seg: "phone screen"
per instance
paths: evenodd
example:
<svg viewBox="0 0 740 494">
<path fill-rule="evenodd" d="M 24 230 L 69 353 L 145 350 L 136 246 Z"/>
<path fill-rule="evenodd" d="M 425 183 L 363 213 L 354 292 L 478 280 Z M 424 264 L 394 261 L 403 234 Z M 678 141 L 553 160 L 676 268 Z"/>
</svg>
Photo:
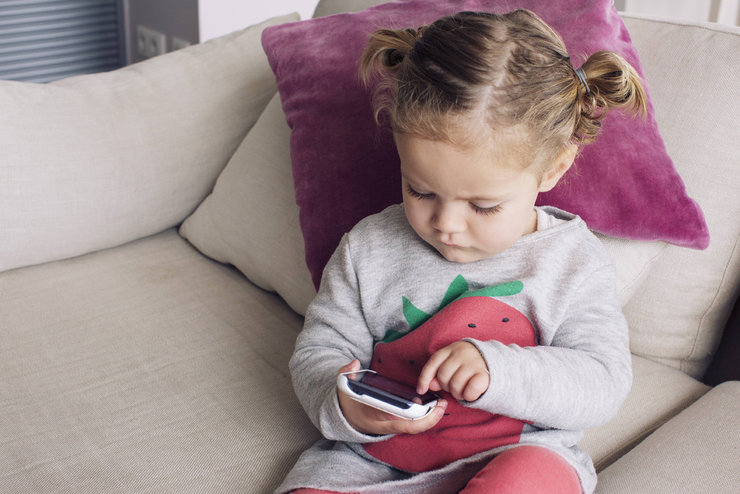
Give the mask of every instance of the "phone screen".
<svg viewBox="0 0 740 494">
<path fill-rule="evenodd" d="M 350 379 L 347 383 L 355 393 L 362 394 L 369 394 L 381 400 L 386 401 L 402 408 L 407 408 L 413 403 L 424 405 L 440 398 L 436 393 L 428 392 L 423 395 L 419 395 L 413 387 L 386 377 L 373 373 L 363 373 L 359 380 L 354 381 Z M 393 398 L 400 398 L 404 401 L 394 400 Z"/>
</svg>

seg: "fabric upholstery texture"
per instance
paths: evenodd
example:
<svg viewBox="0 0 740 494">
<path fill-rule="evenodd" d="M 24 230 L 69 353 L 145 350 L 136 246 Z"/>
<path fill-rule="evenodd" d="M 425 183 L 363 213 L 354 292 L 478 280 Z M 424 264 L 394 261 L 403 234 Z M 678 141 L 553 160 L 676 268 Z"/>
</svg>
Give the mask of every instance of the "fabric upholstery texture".
<svg viewBox="0 0 740 494">
<path fill-rule="evenodd" d="M 289 150 L 289 132 L 278 96 L 276 94 L 232 157 L 218 179 L 213 191 L 185 222 L 178 231 L 204 254 L 221 262 L 234 265 L 259 287 L 279 293 L 296 312 L 303 314 L 315 293 L 305 261 L 304 246 L 299 223 L 291 172 Z"/>
<path fill-rule="evenodd" d="M 287 366 L 302 320 L 278 297 L 251 285 L 238 271 L 206 259 L 172 230 L 119 247 L 72 259 L 0 273 L 0 289 L 4 310 L 0 311 L 0 396 L 3 418 L 0 422 L 0 492 L 270 492 L 291 467 L 298 454 L 318 437 L 293 394 Z"/>
<path fill-rule="evenodd" d="M 633 385 L 627 398 L 617 414 L 612 420 L 603 426 L 587 430 L 579 443 L 591 456 L 598 472 L 608 466 L 652 432 L 706 393 L 710 388 L 680 371 L 670 367 L 656 363 L 638 356 L 633 356 Z"/>
<path fill-rule="evenodd" d="M 378 28 L 417 26 L 458 10 L 482 10 L 505 12 L 518 7 L 530 9 L 542 16 L 563 38 L 577 66 L 587 55 L 602 48 L 619 52 L 641 72 L 641 66 L 627 31 L 610 0 L 585 0 L 574 2 L 534 0 L 503 1 L 487 0 L 449 0 L 438 2 L 412 0 L 383 4 L 360 12 L 320 18 L 265 29 L 262 42 L 274 72 L 291 133 L 291 156 L 307 261 L 314 283 L 318 285 L 323 267 L 344 232 L 361 218 L 400 200 L 398 161 L 389 130 L 376 128 L 371 109 L 369 92 L 362 87 L 357 74 L 359 58 L 369 33 Z M 592 228 L 613 236 L 666 241 L 697 248 L 707 247 L 708 235 L 700 207 L 686 195 L 683 184 L 666 152 L 650 108 L 646 122 L 614 112 L 605 119 L 603 131 L 596 143 L 586 147 L 560 186 L 540 197 L 539 204 L 552 204 L 582 216 Z"/>
<path fill-rule="evenodd" d="M 714 388 L 699 400 L 663 426 L 619 460 L 601 473 L 596 492 L 602 494 L 643 493 L 667 492 L 678 494 L 693 494 L 703 492 L 721 494 L 736 494 L 740 483 L 738 460 L 740 456 L 740 381 L 729 381 Z"/>
<path fill-rule="evenodd" d="M 204 199 L 234 150 L 276 91 L 275 81 L 260 44 L 261 31 L 267 26 L 299 18 L 295 15 L 270 20 L 222 38 L 174 52 L 107 73 L 78 76 L 46 84 L 0 81 L 0 147 L 3 155 L 0 165 L 0 271 L 74 256 L 123 243 L 164 230 L 182 221 Z M 233 84 L 238 84 L 243 98 L 233 98 Z"/>
<path fill-rule="evenodd" d="M 624 308 L 631 330 L 631 348 L 634 353 L 674 366 L 697 378 L 701 377 L 718 345 L 722 333 L 716 329 L 724 326 L 738 293 L 740 274 L 740 176 L 740 156 L 737 151 L 737 117 L 740 112 L 740 67 L 735 61 L 735 54 L 740 53 L 740 29 L 715 26 L 687 26 L 679 22 L 624 17 L 635 44 L 640 47 L 647 78 L 657 90 L 653 91 L 657 120 L 666 139 L 666 145 L 678 171 L 690 186 L 688 191 L 704 208 L 712 241 L 705 251 L 696 251 L 668 245 L 653 264 L 649 275 Z"/>
</svg>

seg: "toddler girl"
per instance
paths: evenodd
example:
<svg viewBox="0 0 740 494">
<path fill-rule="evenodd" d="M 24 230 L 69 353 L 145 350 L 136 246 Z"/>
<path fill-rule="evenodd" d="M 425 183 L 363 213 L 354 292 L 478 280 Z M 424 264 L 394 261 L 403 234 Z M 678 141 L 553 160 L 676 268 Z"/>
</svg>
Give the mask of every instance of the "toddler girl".
<svg viewBox="0 0 740 494">
<path fill-rule="evenodd" d="M 296 392 L 307 413 L 325 437 L 302 455 L 277 492 L 435 493 L 573 493 L 594 491 L 596 476 L 590 457 L 576 445 L 584 429 L 605 423 L 615 414 L 631 386 L 631 367 L 626 325 L 616 297 L 614 268 L 601 245 L 579 217 L 552 207 L 534 207 L 537 195 L 554 187 L 572 164 L 579 146 L 595 138 L 605 112 L 617 106 L 645 111 L 645 97 L 636 72 L 616 53 L 597 52 L 575 70 L 559 36 L 532 12 L 521 10 L 504 15 L 463 12 L 418 29 L 376 31 L 367 45 L 361 67 L 366 80 L 377 83 L 376 117 L 388 115 L 401 161 L 403 203 L 364 219 L 345 236 L 325 269 L 318 294 L 310 306 L 290 364 Z M 362 366 L 417 387 L 417 392 L 436 391 L 443 397 L 429 416 L 411 422 L 356 402 L 336 389 L 336 373 L 359 370 Z"/>
</svg>

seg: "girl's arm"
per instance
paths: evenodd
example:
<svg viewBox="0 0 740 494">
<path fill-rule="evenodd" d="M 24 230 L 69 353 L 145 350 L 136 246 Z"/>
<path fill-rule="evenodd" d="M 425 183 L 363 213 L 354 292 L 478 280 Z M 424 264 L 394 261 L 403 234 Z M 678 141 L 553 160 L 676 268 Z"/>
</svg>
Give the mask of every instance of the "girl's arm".
<svg viewBox="0 0 740 494">
<path fill-rule="evenodd" d="M 336 379 L 338 370 L 357 358 L 364 367 L 372 358 L 373 338 L 366 325 L 360 302 L 359 288 L 351 257 L 348 236 L 345 236 L 326 266 L 319 291 L 307 310 L 304 327 L 297 339 L 295 350 L 290 362 L 290 369 L 296 395 L 313 423 L 327 439 L 351 442 L 375 442 L 379 437 L 360 433 L 349 424 L 342 413 L 337 396 Z"/>
<path fill-rule="evenodd" d="M 336 380 L 338 372 L 368 366 L 371 360 L 375 340 L 365 321 L 358 281 L 351 254 L 351 235 L 346 235 L 324 271 L 319 292 L 307 311 L 304 328 L 298 338 L 290 366 L 295 391 L 311 420 L 327 439 L 363 443 L 381 441 L 396 433 L 419 433 L 431 428 L 442 418 L 446 405 L 444 400 L 439 401 L 434 412 L 425 418 L 413 421 L 402 419 L 351 400 L 337 391 Z"/>
<path fill-rule="evenodd" d="M 618 303 L 615 291 L 615 273 L 612 265 L 599 269 L 585 277 L 579 289 L 561 303 L 569 305 L 550 344 L 533 347 L 508 346 L 496 341 L 468 340 L 478 348 L 485 360 L 490 373 L 489 389 L 470 406 L 528 421 L 542 427 L 579 430 L 600 425 L 614 416 L 630 389 L 632 377 L 627 325 Z"/>
</svg>

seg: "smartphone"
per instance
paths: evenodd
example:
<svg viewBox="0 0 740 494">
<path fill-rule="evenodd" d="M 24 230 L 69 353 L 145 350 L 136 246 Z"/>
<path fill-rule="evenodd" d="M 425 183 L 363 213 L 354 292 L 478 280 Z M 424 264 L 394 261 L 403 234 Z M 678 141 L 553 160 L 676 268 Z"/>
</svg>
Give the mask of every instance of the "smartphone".
<svg viewBox="0 0 740 494">
<path fill-rule="evenodd" d="M 416 420 L 427 416 L 435 407 L 440 398 L 435 392 L 428 392 L 423 395 L 417 394 L 415 388 L 379 374 L 375 371 L 367 369 L 339 374 L 337 380 L 339 390 L 355 400 L 399 417 L 410 420 Z"/>
</svg>

